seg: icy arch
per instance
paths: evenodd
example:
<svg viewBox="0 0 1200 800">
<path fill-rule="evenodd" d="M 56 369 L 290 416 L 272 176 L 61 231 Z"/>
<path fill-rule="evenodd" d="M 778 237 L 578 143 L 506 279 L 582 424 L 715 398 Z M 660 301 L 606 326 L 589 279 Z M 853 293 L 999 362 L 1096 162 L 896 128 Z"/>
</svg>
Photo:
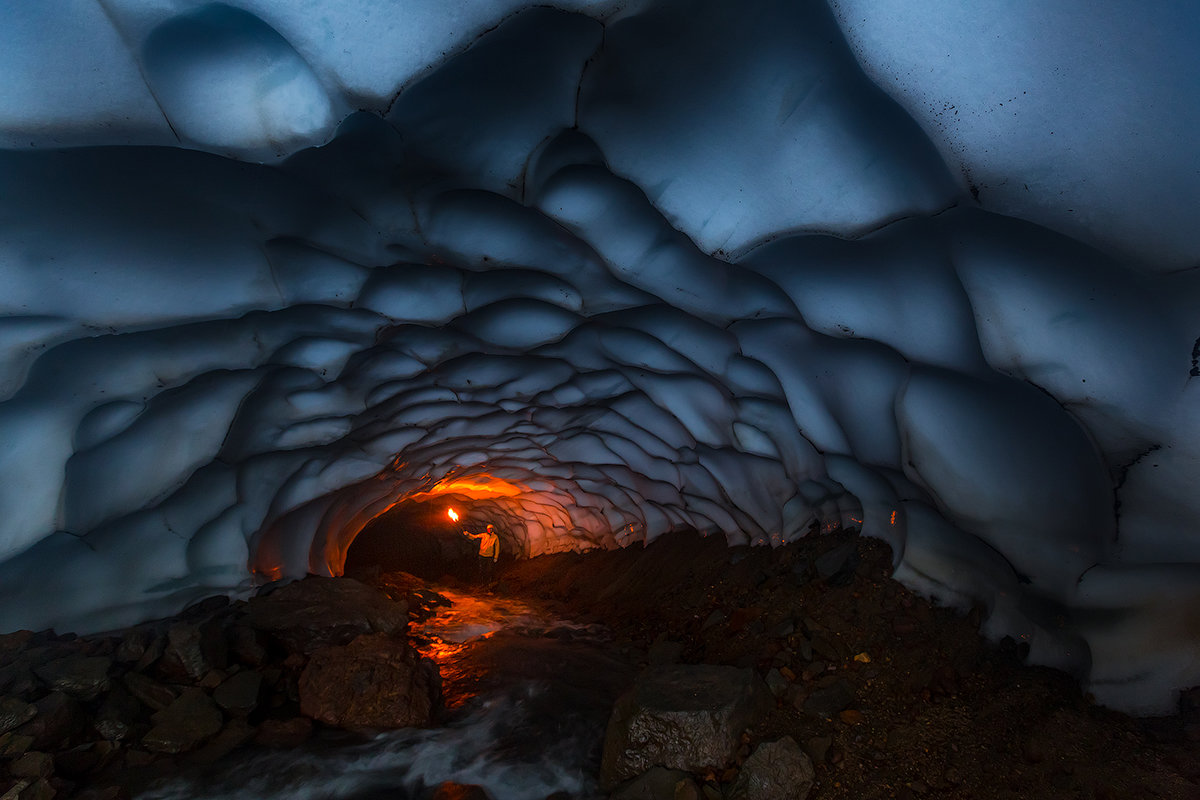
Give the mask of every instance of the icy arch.
<svg viewBox="0 0 1200 800">
<path fill-rule="evenodd" d="M 182 130 L 183 147 L 110 147 L 0 152 L 0 174 L 10 191 L 0 222 L 0 345 L 5 353 L 0 381 L 0 627 L 108 628 L 174 610 L 202 594 L 248 586 L 254 575 L 337 574 L 355 532 L 394 503 L 441 492 L 467 497 L 480 520 L 498 520 L 519 553 L 634 544 L 686 526 L 739 543 L 772 544 L 847 525 L 891 543 L 901 581 L 950 603 L 984 605 L 988 634 L 1029 640 L 1032 658 L 1076 673 L 1103 701 L 1134 710 L 1167 710 L 1176 689 L 1200 681 L 1200 510 L 1192 488 L 1197 471 L 1195 282 L 1190 273 L 1150 274 L 1051 230 L 978 207 L 950 173 L 927 134 L 862 74 L 824 6 L 787 3 L 748 15 L 716 2 L 684 15 L 674 3 L 652 3 L 596 17 L 541 8 L 514 15 L 380 106 L 324 128 L 325 110 L 364 104 L 304 36 L 266 14 L 203 10 L 147 28 L 135 59 L 164 51 L 153 43 L 197 25 L 233 25 L 231 59 L 267 47 L 281 81 L 248 80 L 239 113 L 270 114 L 278 99 L 252 88 L 290 86 L 318 113 L 245 127 L 242 158 L 311 134 L 314 146 L 267 165 L 229 158 L 230 145 Z M 164 114 L 188 107 L 194 71 L 158 84 Z"/>
</svg>

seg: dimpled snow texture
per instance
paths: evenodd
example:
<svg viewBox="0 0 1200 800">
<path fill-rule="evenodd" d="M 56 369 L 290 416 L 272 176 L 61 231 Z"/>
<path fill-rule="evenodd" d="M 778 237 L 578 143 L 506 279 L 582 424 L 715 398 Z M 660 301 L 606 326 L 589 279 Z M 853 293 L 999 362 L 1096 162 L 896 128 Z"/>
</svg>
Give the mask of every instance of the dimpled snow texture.
<svg viewBox="0 0 1200 800">
<path fill-rule="evenodd" d="M 411 29 L 380 21 L 377 39 L 349 18 L 371 4 L 207 5 L 164 17 L 115 1 L 103 7 L 120 35 L 96 40 L 113 54 L 113 101 L 81 105 L 82 137 L 13 111 L 29 87 L 0 97 L 6 136 L 42 129 L 36 148 L 0 150 L 0 442 L 0 628 L 106 629 L 174 611 L 203 594 L 243 590 L 257 576 L 337 575 L 359 529 L 398 502 L 481 481 L 504 489 L 462 495 L 473 520 L 493 522 L 521 555 L 636 544 L 686 526 L 739 543 L 774 545 L 848 526 L 892 545 L 899 580 L 948 604 L 984 606 L 986 634 L 1027 640 L 1033 660 L 1073 672 L 1105 703 L 1138 712 L 1168 711 L 1179 688 L 1200 682 L 1200 397 L 1193 378 L 1197 287 L 1192 275 L 1136 268 L 1053 231 L 980 208 L 961 189 L 920 127 L 861 73 L 829 10 L 818 3 L 606 3 L 581 12 L 535 7 L 501 19 L 464 13 L 474 44 L 447 35 L 412 2 Z M 185 147 L 45 149 L 56 141 L 129 143 L 129 131 L 102 121 L 120 112 L 152 142 L 164 118 Z M 44 27 L 36 13 L 8 11 L 21 38 Z M 445 41 L 444 51 L 418 56 L 421 24 Z M 32 40 L 4 58 L 41 63 Z M 231 88 L 214 104 L 213 75 Z"/>
</svg>

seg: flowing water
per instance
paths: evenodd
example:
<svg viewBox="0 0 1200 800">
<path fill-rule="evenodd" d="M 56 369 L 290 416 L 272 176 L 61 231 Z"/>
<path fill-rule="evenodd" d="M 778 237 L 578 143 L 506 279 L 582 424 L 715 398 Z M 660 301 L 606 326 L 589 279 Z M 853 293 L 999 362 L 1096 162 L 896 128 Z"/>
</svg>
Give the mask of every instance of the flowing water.
<svg viewBox="0 0 1200 800">
<path fill-rule="evenodd" d="M 497 800 L 541 800 L 560 791 L 575 799 L 598 796 L 595 784 L 604 729 L 614 699 L 631 681 L 635 667 L 617 653 L 602 628 L 571 623 L 517 601 L 490 595 L 467 595 L 441 589 L 452 605 L 409 630 L 425 654 L 437 661 L 442 673 L 446 708 L 436 728 L 391 731 L 367 739 L 329 732 L 292 751 L 242 750 L 226 758 L 217 767 L 185 774 L 138 796 L 140 800 L 198 798 L 250 800 L 293 798 L 415 799 L 427 796 L 431 788 L 445 781 L 481 785 Z"/>
</svg>

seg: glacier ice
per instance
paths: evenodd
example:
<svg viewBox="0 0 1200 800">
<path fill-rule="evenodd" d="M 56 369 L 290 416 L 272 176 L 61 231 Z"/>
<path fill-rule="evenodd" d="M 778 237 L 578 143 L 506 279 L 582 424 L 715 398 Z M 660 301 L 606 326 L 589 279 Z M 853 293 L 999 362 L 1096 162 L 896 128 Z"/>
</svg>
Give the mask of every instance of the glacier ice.
<svg viewBox="0 0 1200 800">
<path fill-rule="evenodd" d="M 556 8 L 462 3 L 141 4 L 72 4 L 60 39 L 42 42 L 46 11 L 9 7 L 0 60 L 25 75 L 0 91 L 0 441 L 0 626 L 100 630 L 171 612 L 205 593 L 242 591 L 258 579 L 339 572 L 357 531 L 393 505 L 445 498 L 504 530 L 508 550 L 521 554 L 644 543 L 678 526 L 765 546 L 851 525 L 892 545 L 899 580 L 946 603 L 984 607 L 986 633 L 1027 640 L 1032 659 L 1075 673 L 1103 703 L 1137 712 L 1167 712 L 1178 689 L 1200 682 L 1200 515 L 1194 275 L 1166 269 L 1196 255 L 1187 236 L 1143 244 L 1139 224 L 1097 230 L 1117 210 L 1144 221 L 1146 191 L 1177 212 L 1200 184 L 1136 185 L 1126 199 L 1080 190 L 1094 221 L 1066 224 L 1047 171 L 1025 203 L 988 188 L 975 203 L 956 167 L 1046 170 L 1002 125 L 945 138 L 912 103 L 915 90 L 976 96 L 957 72 L 949 84 L 882 77 L 877 58 L 922 11 L 832 3 L 562 2 Z M 72 84 L 59 48 L 88 36 L 87 81 Z M 1083 101 L 1062 130 L 1076 142 L 1095 142 Z M 1194 176 L 1196 156 L 1181 146 L 1158 156 Z M 979 35 L 932 27 L 959 55 Z M 979 154 L 980 141 L 1011 143 L 1000 157 Z"/>
</svg>

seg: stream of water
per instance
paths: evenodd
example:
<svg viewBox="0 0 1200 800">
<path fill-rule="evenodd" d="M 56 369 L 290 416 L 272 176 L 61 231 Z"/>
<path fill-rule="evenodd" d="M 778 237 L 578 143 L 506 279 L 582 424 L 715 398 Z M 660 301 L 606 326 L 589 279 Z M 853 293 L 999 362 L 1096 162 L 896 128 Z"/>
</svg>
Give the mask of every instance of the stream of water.
<svg viewBox="0 0 1200 800">
<path fill-rule="evenodd" d="M 357 800 L 418 800 L 443 781 L 481 785 L 497 800 L 542 800 L 560 791 L 573 799 L 599 796 L 595 784 L 604 730 L 613 701 L 632 679 L 634 668 L 615 651 L 602 628 L 563 621 L 520 602 L 490 595 L 470 595 L 441 590 L 452 604 L 409 630 L 424 653 L 440 664 L 446 707 L 436 728 L 391 730 L 368 739 L 326 731 L 300 748 L 285 751 L 249 750 L 235 752 L 215 768 L 186 773 L 139 796 L 139 800 L 177 800 L 200 798 L 235 800 L 350 798 Z"/>
</svg>

